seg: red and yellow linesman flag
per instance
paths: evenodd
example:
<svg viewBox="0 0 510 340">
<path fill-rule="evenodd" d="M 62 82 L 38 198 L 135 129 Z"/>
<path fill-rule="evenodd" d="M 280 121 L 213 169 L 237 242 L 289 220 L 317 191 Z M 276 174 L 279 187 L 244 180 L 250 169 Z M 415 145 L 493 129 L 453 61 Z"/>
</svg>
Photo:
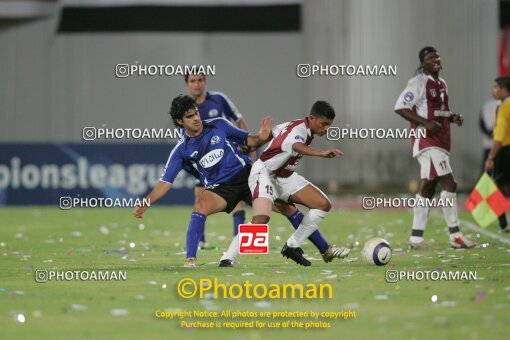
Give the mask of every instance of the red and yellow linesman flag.
<svg viewBox="0 0 510 340">
<path fill-rule="evenodd" d="M 477 184 L 466 201 L 465 206 L 471 211 L 474 218 L 480 226 L 486 228 L 507 210 L 510 209 L 510 202 L 508 202 L 487 173 L 484 173 L 479 180 Z"/>
</svg>

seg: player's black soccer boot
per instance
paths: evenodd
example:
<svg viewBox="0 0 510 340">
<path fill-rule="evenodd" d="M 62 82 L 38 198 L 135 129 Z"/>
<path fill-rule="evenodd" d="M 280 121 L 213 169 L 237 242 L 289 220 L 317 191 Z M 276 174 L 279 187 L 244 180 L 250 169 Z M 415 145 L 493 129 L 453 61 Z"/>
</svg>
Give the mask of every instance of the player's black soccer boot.
<svg viewBox="0 0 510 340">
<path fill-rule="evenodd" d="M 283 247 L 281 251 L 281 254 L 285 257 L 291 259 L 300 265 L 305 266 L 311 266 L 311 262 L 304 258 L 302 249 L 298 247 L 296 248 L 288 247 L 287 242 Z"/>
<path fill-rule="evenodd" d="M 218 266 L 221 267 L 234 267 L 233 261 L 229 259 L 223 259 L 225 260 L 221 260 Z"/>
</svg>

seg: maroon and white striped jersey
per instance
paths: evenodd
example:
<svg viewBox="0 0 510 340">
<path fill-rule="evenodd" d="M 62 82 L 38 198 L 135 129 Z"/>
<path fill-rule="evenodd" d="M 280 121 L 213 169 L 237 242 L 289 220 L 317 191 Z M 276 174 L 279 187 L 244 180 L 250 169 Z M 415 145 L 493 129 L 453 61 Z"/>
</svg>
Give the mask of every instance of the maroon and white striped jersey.
<svg viewBox="0 0 510 340">
<path fill-rule="evenodd" d="M 413 148 L 413 157 L 415 157 L 423 151 L 429 148 L 438 148 L 448 152 L 450 151 L 451 142 L 450 129 L 450 119 L 451 113 L 448 101 L 448 89 L 445 81 L 441 78 L 437 81 L 429 74 L 422 72 L 409 80 L 407 86 L 400 95 L 395 106 L 395 110 L 404 109 L 409 109 L 413 111 L 418 115 L 428 120 L 435 120 L 441 125 L 441 129 L 437 134 L 426 130 L 426 137 L 421 137 L 420 134 L 416 134 L 417 138 L 412 138 Z M 424 127 L 411 123 L 411 130 L 424 129 Z"/>
<path fill-rule="evenodd" d="M 259 161 L 263 162 L 266 168 L 278 177 L 288 177 L 293 174 L 300 159 L 303 155 L 293 151 L 292 147 L 294 143 L 303 143 L 308 146 L 314 140 L 306 118 L 292 121 L 278 125 L 272 129 L 273 138 L 268 145 L 260 157 Z"/>
</svg>

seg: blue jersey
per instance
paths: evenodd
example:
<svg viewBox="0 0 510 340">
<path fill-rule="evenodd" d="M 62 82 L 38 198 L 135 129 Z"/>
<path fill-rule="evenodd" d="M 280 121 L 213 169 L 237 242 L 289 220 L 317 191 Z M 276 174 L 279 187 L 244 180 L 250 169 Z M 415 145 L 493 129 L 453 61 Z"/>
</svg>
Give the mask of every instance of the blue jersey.
<svg viewBox="0 0 510 340">
<path fill-rule="evenodd" d="M 197 105 L 201 119 L 204 121 L 209 119 L 221 117 L 231 121 L 236 122 L 242 117 L 238 110 L 235 106 L 229 99 L 226 95 L 220 92 L 212 91 L 208 91 L 204 102 L 198 105 Z"/>
<path fill-rule="evenodd" d="M 198 178 L 201 184 L 206 186 L 225 183 L 234 177 L 243 169 L 245 165 L 251 163 L 251 159 L 237 148 L 236 144 L 245 145 L 248 137 L 248 132 L 238 128 L 224 118 L 215 118 L 203 122 L 203 131 L 196 137 L 183 136 L 171 152 L 160 180 L 171 184 L 182 169 Z"/>
</svg>

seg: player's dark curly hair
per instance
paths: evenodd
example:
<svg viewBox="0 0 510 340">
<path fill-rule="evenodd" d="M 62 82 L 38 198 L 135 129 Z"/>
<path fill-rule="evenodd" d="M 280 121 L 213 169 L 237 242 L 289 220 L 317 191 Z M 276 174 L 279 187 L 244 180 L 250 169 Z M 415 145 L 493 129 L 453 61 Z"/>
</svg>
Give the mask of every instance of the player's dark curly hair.
<svg viewBox="0 0 510 340">
<path fill-rule="evenodd" d="M 420 61 L 420 65 L 415 72 L 415 74 L 422 72 L 423 68 L 423 63 L 426 55 L 432 52 L 437 52 L 437 51 L 434 47 L 430 46 L 425 46 L 427 47 L 423 47 L 419 52 L 418 56 Z"/>
<path fill-rule="evenodd" d="M 313 105 L 311 109 L 310 114 L 316 117 L 324 117 L 328 119 L 334 119 L 335 117 L 335 112 L 331 105 L 325 101 L 316 101 Z"/>
<path fill-rule="evenodd" d="M 178 120 L 182 120 L 185 113 L 189 110 L 197 106 L 196 102 L 188 95 L 180 95 L 173 99 L 169 113 L 171 116 L 176 127 L 181 127 L 183 126 L 176 121 Z"/>
<path fill-rule="evenodd" d="M 510 92 L 510 77 L 499 77 L 494 80 L 496 83 L 500 88 L 503 88 L 508 89 L 506 90 Z"/>
</svg>

